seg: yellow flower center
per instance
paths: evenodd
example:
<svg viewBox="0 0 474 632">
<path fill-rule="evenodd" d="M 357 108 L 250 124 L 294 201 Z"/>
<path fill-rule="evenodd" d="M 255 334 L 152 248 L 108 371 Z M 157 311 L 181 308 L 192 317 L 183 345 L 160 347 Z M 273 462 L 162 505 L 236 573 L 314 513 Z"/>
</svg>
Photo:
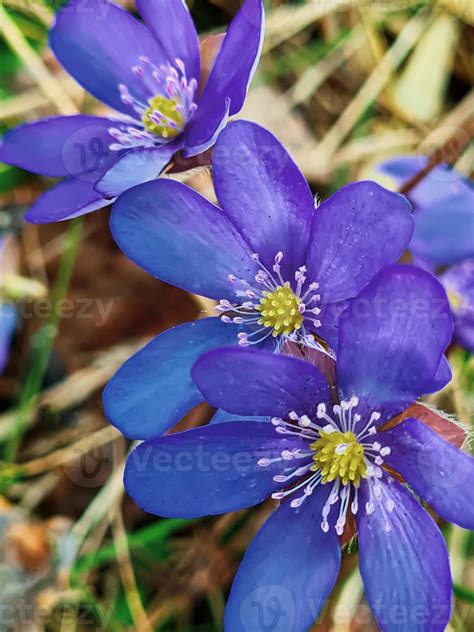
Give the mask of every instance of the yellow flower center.
<svg viewBox="0 0 474 632">
<path fill-rule="evenodd" d="M 311 449 L 316 453 L 313 456 L 314 464 L 311 469 L 315 471 L 321 470 L 323 483 L 332 482 L 339 478 L 344 485 L 353 484 L 358 489 L 362 478 L 367 478 L 367 466 L 364 457 L 364 447 L 358 442 L 354 433 L 350 432 L 341 433 L 337 431 L 331 432 L 322 431 L 320 438 L 311 445 Z"/>
<path fill-rule="evenodd" d="M 261 317 L 258 323 L 266 327 L 273 328 L 273 338 L 282 335 L 288 335 L 300 329 L 303 322 L 303 317 L 299 310 L 301 301 L 295 294 L 288 282 L 281 286 L 277 287 L 276 290 L 263 292 L 264 298 L 260 300 L 260 305 L 257 306 L 257 310 L 261 313 Z"/>
<path fill-rule="evenodd" d="M 174 138 L 180 134 L 184 127 L 184 122 L 182 114 L 177 109 L 178 102 L 174 99 L 169 99 L 158 94 L 149 100 L 150 107 L 142 114 L 142 121 L 146 129 L 151 133 L 157 136 L 165 139 Z M 161 116 L 161 122 L 152 119 L 156 112 Z M 169 125 L 170 122 L 175 123 L 176 127 Z"/>
<path fill-rule="evenodd" d="M 453 310 L 457 310 L 461 307 L 462 303 L 462 299 L 460 295 L 456 292 L 452 290 L 448 290 L 448 298 L 451 306 Z"/>
</svg>

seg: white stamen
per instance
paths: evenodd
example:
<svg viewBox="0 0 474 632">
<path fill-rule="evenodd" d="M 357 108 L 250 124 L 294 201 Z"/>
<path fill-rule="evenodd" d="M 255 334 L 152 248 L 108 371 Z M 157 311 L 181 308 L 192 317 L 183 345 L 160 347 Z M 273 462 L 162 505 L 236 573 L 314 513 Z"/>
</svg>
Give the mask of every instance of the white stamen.
<svg viewBox="0 0 474 632">
<path fill-rule="evenodd" d="M 149 98 L 144 102 L 133 96 L 127 86 L 123 84 L 117 85 L 121 101 L 132 109 L 136 116 L 131 117 L 126 115 L 115 117 L 117 121 L 132 123 L 134 127 L 121 131 L 120 138 L 116 136 L 115 127 L 108 130 L 118 141 L 108 146 L 114 151 L 143 147 L 152 147 L 169 142 L 171 134 L 166 134 L 162 137 L 146 129 L 142 117 L 149 108 L 149 101 L 155 97 L 160 96 L 175 101 L 176 111 L 180 113 L 184 127 L 192 116 L 197 108 L 195 97 L 197 89 L 197 83 L 195 79 L 187 80 L 185 66 L 182 60 L 176 58 L 175 62 L 177 69 L 171 65 L 155 66 L 148 57 L 143 55 L 138 58 L 138 63 L 131 68 L 134 75 L 141 79 L 146 89 L 149 93 Z M 157 125 L 162 125 L 180 133 L 183 127 L 160 110 L 153 110 L 149 115 L 149 120 Z"/>
<path fill-rule="evenodd" d="M 388 534 L 392 527 L 389 515 L 395 508 L 395 504 L 388 494 L 386 484 L 392 482 L 394 478 L 385 476 L 385 481 L 380 480 L 384 477 L 383 464 L 383 456 L 390 454 L 390 448 L 384 446 L 378 441 L 370 441 L 364 442 L 364 438 L 377 434 L 377 423 L 381 416 L 376 410 L 371 413 L 369 421 L 361 432 L 357 434 L 353 431 L 362 418 L 354 410 L 359 404 L 358 398 L 354 396 L 330 407 L 325 403 L 319 403 L 316 408 L 316 419 L 326 422 L 324 426 L 315 422 L 306 414 L 300 415 L 295 411 L 290 412 L 287 419 L 272 417 L 271 421 L 277 433 L 307 442 L 308 450 L 299 448 L 283 449 L 278 457 L 259 459 L 258 466 L 265 467 L 279 463 L 282 470 L 273 477 L 273 481 L 289 487 L 273 493 L 272 498 L 279 501 L 291 496 L 290 507 L 298 509 L 318 486 L 329 484 L 323 481 L 322 470 L 315 466 L 315 450 L 314 445 L 324 434 L 352 432 L 363 451 L 365 487 L 369 496 L 363 507 L 368 516 L 377 510 L 383 513 L 384 529 Z M 339 504 L 333 523 L 337 535 L 343 535 L 349 511 L 355 516 L 360 511 L 359 500 L 359 489 L 360 479 L 352 479 L 347 483 L 343 483 L 343 473 L 332 481 L 325 503 L 321 511 L 321 529 L 326 532 L 331 528 L 329 517 L 335 505 Z M 348 449 L 351 442 L 342 442 L 333 448 L 335 454 L 344 455 Z"/>
<path fill-rule="evenodd" d="M 224 320 L 224 322 L 235 322 L 249 328 L 248 336 L 239 344 L 250 345 L 259 344 L 271 335 L 275 338 L 275 347 L 278 352 L 286 341 L 291 341 L 315 349 L 333 357 L 332 352 L 321 345 L 312 332 L 321 327 L 321 321 L 317 317 L 321 312 L 320 307 L 310 305 L 321 300 L 320 295 L 313 293 L 319 288 L 319 284 L 313 281 L 307 285 L 307 266 L 300 266 L 294 274 L 295 287 L 294 282 L 286 281 L 282 275 L 282 262 L 285 254 L 280 250 L 274 258 L 274 264 L 268 268 L 263 264 L 257 253 L 252 253 L 251 258 L 261 266 L 253 276 L 255 284 L 251 285 L 246 279 L 239 279 L 234 275 L 229 275 L 229 280 L 235 287 L 236 299 L 244 298 L 244 301 L 232 303 L 227 300 L 220 301 L 216 309 L 221 318 L 237 313 L 242 320 L 234 321 Z M 267 295 L 285 286 L 290 288 L 298 300 L 297 309 L 302 318 L 301 326 L 290 333 L 286 331 L 275 335 L 275 331 L 272 326 L 267 323 L 263 330 L 255 331 L 256 323 L 263 324 L 260 308 Z M 259 333 L 263 333 L 262 337 L 257 337 Z"/>
</svg>

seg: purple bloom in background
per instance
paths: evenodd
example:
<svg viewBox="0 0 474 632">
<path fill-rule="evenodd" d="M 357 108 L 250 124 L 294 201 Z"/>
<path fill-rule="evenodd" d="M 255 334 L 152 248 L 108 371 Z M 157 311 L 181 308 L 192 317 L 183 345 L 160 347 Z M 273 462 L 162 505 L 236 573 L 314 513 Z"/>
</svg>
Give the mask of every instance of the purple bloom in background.
<svg viewBox="0 0 474 632">
<path fill-rule="evenodd" d="M 416 222 L 410 249 L 414 256 L 433 266 L 449 265 L 460 262 L 468 258 L 474 258 L 474 190 L 473 183 L 460 173 L 446 165 L 439 165 L 432 170 L 408 195 L 414 206 Z M 416 156 L 402 156 L 386 160 L 377 165 L 377 170 L 391 178 L 399 187 L 426 166 L 428 158 Z"/>
<path fill-rule="evenodd" d="M 200 92 L 201 63 L 198 36 L 184 0 L 138 0 L 137 5 L 144 22 L 140 23 L 122 8 L 103 0 L 73 0 L 59 11 L 50 34 L 50 45 L 60 63 L 84 88 L 115 111 L 106 117 L 84 115 L 55 117 L 20 126 L 7 134 L 0 149 L 0 160 L 42 175 L 65 179 L 42 196 L 26 215 L 28 222 L 42 223 L 72 218 L 102 208 L 128 188 L 157 177 L 175 154 L 181 150 L 184 157 L 196 156 L 211 147 L 230 116 L 239 112 L 243 104 L 261 52 L 264 30 L 263 0 L 246 0 L 228 30 L 205 85 Z"/>
<path fill-rule="evenodd" d="M 111 231 L 117 243 L 128 257 L 156 277 L 191 292 L 219 301 L 220 318 L 211 317 L 176 327 L 159 336 L 124 365 L 106 387 L 104 401 L 107 416 L 125 435 L 141 439 L 159 436 L 203 399 L 192 381 L 190 371 L 195 361 L 207 350 L 233 344 L 262 347 L 279 352 L 287 341 L 321 349 L 323 344 L 335 350 L 337 343 L 337 320 L 348 301 L 359 293 L 381 268 L 398 260 L 410 241 L 413 229 L 411 209 L 405 198 L 368 181 L 347 185 L 317 207 L 306 180 L 279 141 L 267 131 L 255 124 L 239 121 L 230 124 L 221 134 L 213 152 L 213 179 L 220 208 L 180 182 L 164 179 L 144 184 L 125 193 L 114 206 L 111 218 Z"/>
<path fill-rule="evenodd" d="M 0 374 L 2 373 L 6 366 L 9 357 L 11 341 L 15 332 L 17 321 L 17 313 L 15 308 L 10 303 L 3 303 L 0 298 Z"/>
<path fill-rule="evenodd" d="M 439 165 L 428 174 L 408 195 L 415 209 L 415 231 L 409 247 L 416 265 L 433 272 L 439 272 L 446 266 L 454 266 L 438 276 L 448 294 L 455 319 L 455 338 L 460 345 L 474 353 L 474 186 L 471 180 L 446 165 Z M 389 159 L 379 164 L 376 169 L 391 177 L 400 186 L 427 165 L 427 159 L 414 156 L 403 156 Z"/>
<path fill-rule="evenodd" d="M 474 258 L 452 266 L 439 277 L 448 295 L 451 307 L 454 317 L 455 333 L 455 337 L 459 345 L 474 353 Z"/>
<path fill-rule="evenodd" d="M 407 410 L 419 396 L 436 388 L 438 368 L 453 333 L 449 305 L 443 288 L 433 276 L 412 266 L 392 266 L 380 272 L 341 316 L 336 369 L 338 389 L 336 400 L 320 371 L 310 363 L 291 357 L 235 347 L 210 351 L 198 361 L 192 373 L 209 402 L 241 417 L 240 421 L 211 425 L 141 443 L 130 456 L 124 473 L 127 491 L 142 509 L 161 516 L 189 518 L 243 509 L 273 497 L 280 504 L 250 545 L 234 581 L 226 611 L 225 626 L 226 632 L 264 632 L 263 613 L 280 612 L 279 624 L 273 629 L 283 632 L 304 632 L 310 628 L 337 580 L 341 556 L 340 539 L 348 519 L 355 515 L 359 540 L 360 567 L 368 601 L 383 632 L 443 632 L 451 616 L 452 586 L 447 549 L 440 530 L 409 489 L 398 482 L 400 477 L 443 518 L 468 529 L 474 528 L 474 460 L 448 443 L 418 419 L 410 416 L 397 424 L 389 422 Z M 253 415 L 270 415 L 271 423 L 247 421 Z M 419 301 L 415 310 L 412 295 Z"/>
<path fill-rule="evenodd" d="M 17 312 L 14 306 L 8 302 L 3 302 L 1 297 L 2 293 L 3 260 L 5 252 L 4 247 L 4 242 L 0 237 L 0 375 L 5 368 L 9 357 L 11 341 L 15 332 L 17 321 Z"/>
</svg>

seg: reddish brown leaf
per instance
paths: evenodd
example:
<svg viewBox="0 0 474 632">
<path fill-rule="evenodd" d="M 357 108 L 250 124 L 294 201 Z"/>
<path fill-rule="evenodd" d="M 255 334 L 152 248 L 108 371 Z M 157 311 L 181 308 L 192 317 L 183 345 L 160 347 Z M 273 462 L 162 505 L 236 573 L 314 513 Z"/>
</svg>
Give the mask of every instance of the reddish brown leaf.
<svg viewBox="0 0 474 632">
<path fill-rule="evenodd" d="M 458 448 L 462 447 L 467 437 L 467 433 L 465 429 L 456 423 L 441 411 L 436 411 L 430 408 L 426 405 L 422 403 L 415 403 L 402 414 L 390 421 L 383 429 L 393 428 L 405 419 L 412 417 L 417 418 L 438 434 L 445 440 Z"/>
</svg>

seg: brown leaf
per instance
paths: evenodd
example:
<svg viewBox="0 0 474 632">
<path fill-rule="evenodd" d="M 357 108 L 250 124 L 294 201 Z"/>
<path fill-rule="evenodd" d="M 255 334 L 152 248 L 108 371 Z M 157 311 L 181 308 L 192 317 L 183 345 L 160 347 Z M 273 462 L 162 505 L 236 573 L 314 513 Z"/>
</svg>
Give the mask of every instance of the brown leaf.
<svg viewBox="0 0 474 632">
<path fill-rule="evenodd" d="M 400 415 L 392 420 L 384 426 L 384 430 L 395 427 L 404 420 L 411 417 L 417 418 L 448 442 L 458 448 L 462 447 L 467 437 L 467 433 L 465 429 L 454 421 L 441 411 L 434 410 L 422 403 L 415 403 Z"/>
<path fill-rule="evenodd" d="M 47 569 L 50 561 L 52 551 L 48 536 L 47 528 L 45 525 L 35 524 L 20 523 L 11 525 L 7 531 L 7 538 L 10 549 L 16 561 L 25 571 L 34 572 L 45 570 Z"/>
<path fill-rule="evenodd" d="M 202 91 L 211 71 L 218 53 L 226 34 L 224 33 L 218 33 L 205 37 L 200 41 L 201 61 L 201 70 L 200 93 L 202 93 Z"/>
</svg>

